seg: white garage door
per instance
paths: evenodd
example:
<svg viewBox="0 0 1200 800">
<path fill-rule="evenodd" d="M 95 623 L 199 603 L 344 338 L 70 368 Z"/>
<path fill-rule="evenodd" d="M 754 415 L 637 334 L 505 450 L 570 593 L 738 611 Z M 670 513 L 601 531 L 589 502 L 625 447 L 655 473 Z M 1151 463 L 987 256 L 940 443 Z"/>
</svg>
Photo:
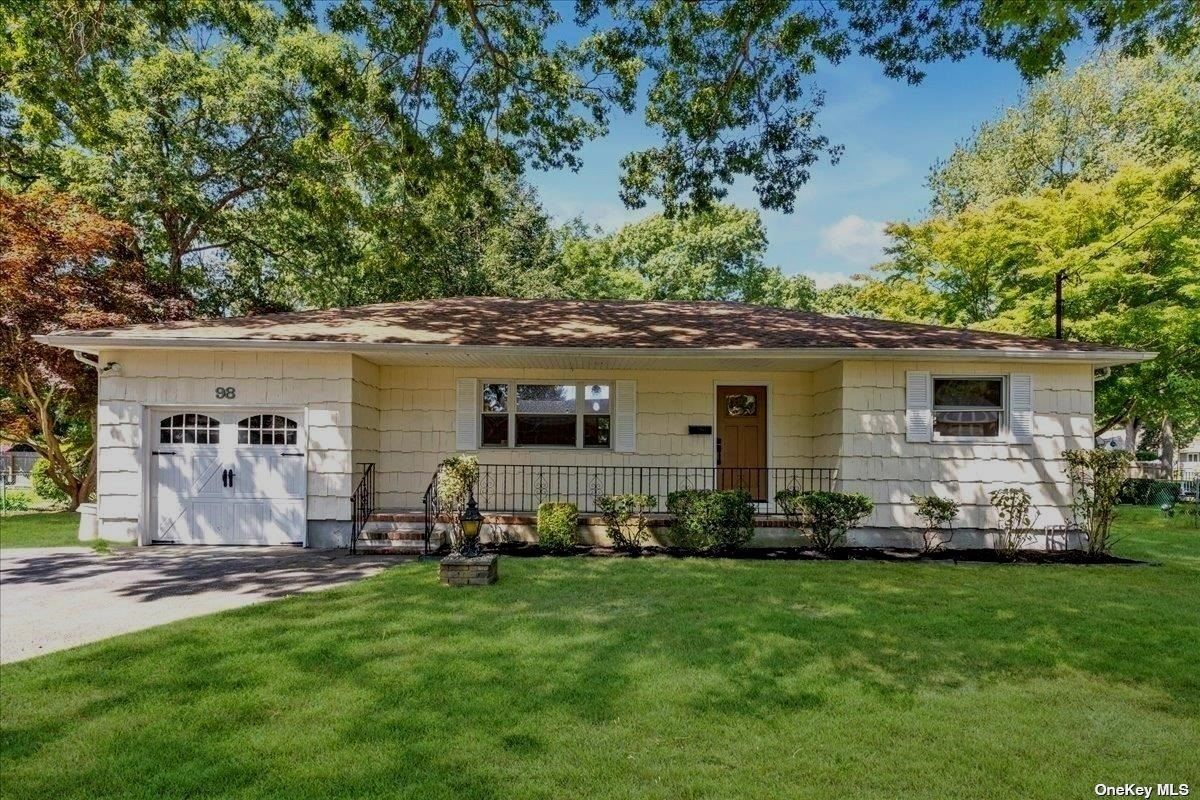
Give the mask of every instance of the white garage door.
<svg viewBox="0 0 1200 800">
<path fill-rule="evenodd" d="M 161 411 L 152 416 L 151 447 L 154 541 L 187 544 L 299 545 L 304 543 L 306 471 L 304 431 L 299 413 L 276 411 L 182 411 Z"/>
</svg>

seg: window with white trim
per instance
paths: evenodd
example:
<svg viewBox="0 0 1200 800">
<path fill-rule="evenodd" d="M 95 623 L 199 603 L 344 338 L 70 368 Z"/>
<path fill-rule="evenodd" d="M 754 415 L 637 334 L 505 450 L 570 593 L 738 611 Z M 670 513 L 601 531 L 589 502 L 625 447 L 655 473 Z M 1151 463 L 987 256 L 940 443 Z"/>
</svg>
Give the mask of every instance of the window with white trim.
<svg viewBox="0 0 1200 800">
<path fill-rule="evenodd" d="M 998 439 L 1005 428 L 1006 394 L 1004 378 L 1000 377 L 933 377 L 933 439 L 941 440 Z"/>
<path fill-rule="evenodd" d="M 508 447 L 547 447 L 605 449 L 611 448 L 611 384 L 601 382 L 504 382 L 486 381 L 481 384 L 480 445 L 485 448 Z"/>
</svg>

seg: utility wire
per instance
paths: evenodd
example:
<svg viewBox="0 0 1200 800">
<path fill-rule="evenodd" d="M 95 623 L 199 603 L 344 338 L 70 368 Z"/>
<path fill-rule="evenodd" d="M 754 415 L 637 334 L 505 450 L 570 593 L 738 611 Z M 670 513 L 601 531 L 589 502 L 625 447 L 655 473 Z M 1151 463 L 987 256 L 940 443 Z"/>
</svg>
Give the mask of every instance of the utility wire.
<svg viewBox="0 0 1200 800">
<path fill-rule="evenodd" d="M 1062 270 L 1064 279 L 1070 277 L 1071 272 L 1079 269 L 1088 263 L 1101 257 L 1132 236 L 1139 231 L 1145 228 L 1165 214 L 1181 204 L 1189 197 L 1200 191 L 1200 184 L 1198 184 L 1178 198 L 1175 202 L 1163 209 L 1151 218 L 1140 224 L 1098 253 L 1086 259 L 1083 263 L 1070 270 Z"/>
</svg>

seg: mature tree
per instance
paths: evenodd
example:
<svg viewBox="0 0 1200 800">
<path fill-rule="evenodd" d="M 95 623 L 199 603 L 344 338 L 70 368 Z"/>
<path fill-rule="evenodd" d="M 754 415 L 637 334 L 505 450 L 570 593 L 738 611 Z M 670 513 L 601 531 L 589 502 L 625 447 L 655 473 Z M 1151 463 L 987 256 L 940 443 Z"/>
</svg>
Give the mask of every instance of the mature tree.
<svg viewBox="0 0 1200 800">
<path fill-rule="evenodd" d="M 1200 51 L 1174 58 L 1156 51 L 1139 58 L 1122 57 L 1114 53 L 1106 53 L 1068 73 L 1052 73 L 1031 86 L 1019 103 L 1007 109 L 998 119 L 983 123 L 969 140 L 957 146 L 949 158 L 935 166 L 930 177 L 935 212 L 958 212 L 970 205 L 985 206 L 1005 197 L 1031 194 L 1048 187 L 1061 188 L 1076 179 L 1105 180 L 1124 164 L 1162 165 L 1200 150 Z"/>
<path fill-rule="evenodd" d="M 817 68 L 857 52 L 878 61 L 887 75 L 918 82 L 925 64 L 978 51 L 1014 62 L 1028 76 L 1058 66 L 1065 46 L 1083 37 L 1140 52 L 1154 35 L 1174 52 L 1188 52 L 1197 44 L 1197 7 L 1186 0 L 1102 4 L 1065 0 L 1049 11 L 1000 1 L 930 4 L 922 0 L 841 0 L 833 3 L 577 0 L 570 21 L 553 0 L 506 4 L 473 0 L 288 0 L 277 6 L 245 0 L 196 0 L 184 3 L 15 0 L 1 13 L 0 73 L 6 77 L 0 115 L 4 130 L 1 158 L 11 179 L 28 182 L 42 177 L 73 186 L 145 230 L 150 255 L 163 254 L 171 278 L 180 280 L 185 266 L 228 257 L 230 248 L 260 244 L 252 220 L 234 221 L 270 197 L 308 196 L 327 172 L 344 173 L 317 194 L 351 203 L 351 194 L 403 211 L 440 184 L 485 197 L 487 182 L 533 168 L 577 167 L 582 144 L 607 132 L 610 116 L 643 107 L 646 123 L 662 134 L 658 145 L 629 154 L 623 162 L 622 197 L 633 207 L 657 197 L 670 215 L 686 207 L 706 209 L 740 175 L 752 181 L 763 207 L 789 210 L 814 161 L 840 152 L 817 129 Z"/>
<path fill-rule="evenodd" d="M 68 196 L 39 191 L 19 195 L 0 189 L 0 440 L 30 444 L 49 463 L 48 477 L 69 496 L 73 509 L 94 491 L 96 478 L 94 452 L 96 374 L 93 368 L 77 361 L 70 352 L 37 343 L 31 337 L 60 328 L 94 328 L 162 318 L 186 312 L 186 305 L 162 295 L 148 280 L 130 227 L 102 217 L 87 205 Z"/>
<path fill-rule="evenodd" d="M 161 265 L 172 284 L 204 284 L 207 259 L 225 258 L 234 246 L 254 246 L 254 227 L 241 218 L 273 192 L 283 192 L 299 175 L 321 171 L 328 148 L 313 138 L 317 126 L 311 107 L 314 79 L 352 70 L 355 50 L 340 38 L 288 27 L 267 7 L 239 1 L 175 4 L 19 3 L 1 18 L 6 32 L 0 72 L 9 76 L 5 91 L 16 98 L 20 116 L 8 130 L 8 178 L 25 186 L 38 180 L 71 192 L 136 227 L 148 259 Z"/>
<path fill-rule="evenodd" d="M 766 305 L 810 309 L 816 293 L 811 280 L 804 276 L 784 276 L 778 267 L 765 265 L 767 238 L 758 212 L 719 203 L 709 210 L 671 219 L 659 213 L 623 226 L 612 234 L 596 236 L 575 226 L 573 235 L 562 243 L 560 256 L 550 278 L 537 277 L 538 284 L 549 287 L 552 295 L 585 298 L 700 300 L 735 300 Z"/>
</svg>

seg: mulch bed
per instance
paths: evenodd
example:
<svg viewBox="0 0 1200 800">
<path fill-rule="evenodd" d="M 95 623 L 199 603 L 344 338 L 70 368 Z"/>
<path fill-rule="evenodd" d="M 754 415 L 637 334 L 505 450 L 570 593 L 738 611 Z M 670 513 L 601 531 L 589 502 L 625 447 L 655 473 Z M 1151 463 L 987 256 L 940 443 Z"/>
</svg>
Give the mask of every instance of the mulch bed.
<svg viewBox="0 0 1200 800">
<path fill-rule="evenodd" d="M 718 558 L 739 560 L 776 561 L 836 561 L 931 562 L 955 564 L 1102 565 L 1135 566 L 1153 564 L 1145 561 L 1111 556 L 1093 556 L 1078 550 L 1054 551 L 1023 550 L 1019 552 L 1014 562 L 1006 561 L 993 549 L 954 549 L 925 554 L 917 549 L 841 547 L 824 554 L 811 548 L 793 547 L 769 548 L 743 548 L 720 554 L 695 553 L 674 548 L 652 546 L 633 552 L 600 546 L 579 546 L 566 553 L 550 552 L 533 543 L 504 543 L 487 549 L 503 555 L 518 557 L 609 557 L 617 558 L 680 557 Z"/>
</svg>

